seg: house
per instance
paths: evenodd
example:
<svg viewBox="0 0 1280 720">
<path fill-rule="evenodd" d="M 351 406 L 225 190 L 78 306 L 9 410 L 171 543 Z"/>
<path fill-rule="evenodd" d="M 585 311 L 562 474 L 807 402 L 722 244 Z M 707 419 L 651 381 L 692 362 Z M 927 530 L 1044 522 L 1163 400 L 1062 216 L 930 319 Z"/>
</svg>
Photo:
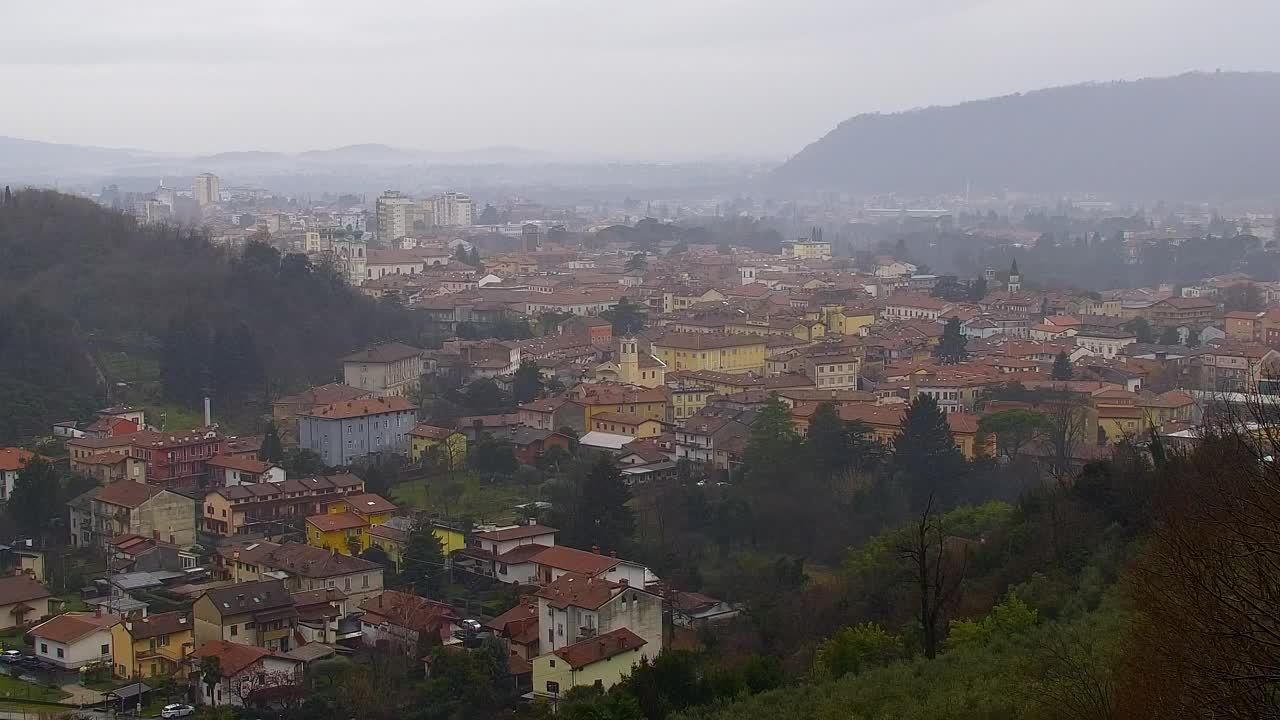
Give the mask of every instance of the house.
<svg viewBox="0 0 1280 720">
<path fill-rule="evenodd" d="M 85 436 L 101 439 L 131 434 L 143 429 L 134 421 L 126 418 L 110 416 L 103 416 L 84 428 Z"/>
<path fill-rule="evenodd" d="M 892 296 L 886 300 L 881 312 L 881 319 L 888 320 L 923 319 L 936 322 L 945 316 L 945 313 L 954 307 L 954 303 L 929 296 L 901 293 Z"/>
<path fill-rule="evenodd" d="M 208 590 L 198 597 L 192 606 L 192 617 L 196 647 L 202 648 L 210 644 L 222 641 L 287 652 L 291 646 L 298 615 L 285 584 L 277 578 L 239 583 Z"/>
<path fill-rule="evenodd" d="M 727 469 L 737 446 L 749 433 L 748 426 L 729 417 L 724 417 L 705 415 L 694 415 L 686 420 L 684 424 L 675 430 L 675 448 L 677 461 L 683 459 L 721 469 Z"/>
<path fill-rule="evenodd" d="M 307 644 L 316 643 L 336 644 L 341 641 L 356 639 L 362 636 L 360 623 L 357 617 L 353 617 L 349 611 L 349 603 L 346 594 L 337 588 L 323 588 L 290 593 L 291 600 L 298 613 L 297 633 Z"/>
<path fill-rule="evenodd" d="M 377 345 L 342 358 L 344 385 L 369 392 L 373 397 L 408 396 L 417 390 L 424 369 L 422 350 L 396 341 Z M 345 401 L 341 400 L 329 404 L 334 405 L 357 399 L 351 398 Z"/>
<path fill-rule="evenodd" d="M 222 487 L 263 483 L 278 483 L 285 481 L 285 470 L 280 466 L 259 460 L 225 455 L 221 455 L 208 459 L 208 487 Z"/>
<path fill-rule="evenodd" d="M 94 412 L 100 418 L 109 418 L 126 420 L 133 423 L 137 428 L 141 429 L 146 428 L 145 417 L 145 411 L 141 408 L 125 405 L 118 405 L 100 409 Z"/>
<path fill-rule="evenodd" d="M 372 538 L 368 536 L 368 530 L 373 526 L 385 523 L 399 509 L 396 505 L 375 494 L 347 495 L 330 503 L 326 513 L 311 516 L 306 519 L 305 527 L 307 543 L 314 546 L 331 550 L 344 555 L 357 555 L 370 547 Z"/>
<path fill-rule="evenodd" d="M 298 414 L 317 408 L 370 397 L 372 393 L 367 389 L 357 388 L 338 383 L 331 383 L 310 388 L 302 392 L 280 398 L 272 402 L 272 418 L 283 441 L 297 442 Z"/>
<path fill-rule="evenodd" d="M 533 659 L 533 696 L 554 700 L 575 687 L 593 687 L 605 691 L 626 677 L 647 653 L 645 640 L 625 628 L 589 638 Z"/>
<path fill-rule="evenodd" d="M 1085 354 L 1099 355 L 1107 359 L 1115 358 L 1125 346 L 1137 343 L 1136 334 L 1123 330 L 1099 329 L 1084 329 L 1078 330 L 1075 336 L 1077 347 L 1083 350 Z"/>
<path fill-rule="evenodd" d="M 1280 368 L 1280 352 L 1263 345 L 1251 344 L 1225 344 L 1215 347 L 1211 346 L 1200 355 L 1201 390 L 1253 393 L 1259 392 L 1259 383 L 1270 384 Z"/>
<path fill-rule="evenodd" d="M 382 523 L 369 527 L 367 533 L 371 547 L 377 547 L 385 552 L 389 561 L 399 567 L 416 521 L 409 516 L 395 516 Z M 443 552 L 447 558 L 454 551 L 463 549 L 466 544 L 466 538 L 462 531 L 441 522 L 432 522 L 430 528 L 433 534 L 441 542 Z"/>
<path fill-rule="evenodd" d="M 538 429 L 554 431 L 567 427 L 579 433 L 585 431 L 584 420 L 584 408 L 562 395 L 535 400 L 518 407 L 518 421 L 522 425 Z"/>
<path fill-rule="evenodd" d="M 518 605 L 487 622 L 486 626 L 493 630 L 497 636 L 507 640 L 511 653 L 526 661 L 530 661 L 540 654 L 539 627 L 540 623 L 539 604 L 536 598 L 522 596 Z"/>
<path fill-rule="evenodd" d="M 126 480 L 139 483 L 146 483 L 146 463 L 141 459 L 128 454 L 116 452 L 91 453 L 79 458 L 70 458 L 69 463 L 72 472 L 92 477 L 103 486 L 119 480 Z"/>
<path fill-rule="evenodd" d="M 670 590 L 667 594 L 667 601 L 671 611 L 673 625 L 696 629 L 726 621 L 738 616 L 742 609 L 740 605 L 728 602 L 700 593 Z"/>
<path fill-rule="evenodd" d="M 647 644 L 646 652 L 655 656 L 662 650 L 663 628 L 663 602 L 661 597 L 625 581 L 613 581 L 583 573 L 567 572 L 537 591 L 541 651 L 545 654 L 574 644 L 582 640 L 625 628 L 643 638 Z"/>
<path fill-rule="evenodd" d="M 195 543 L 195 504 L 191 498 L 155 485 L 121 480 L 91 491 L 93 495 L 89 498 L 87 517 L 77 513 L 77 499 L 69 503 L 72 508 L 72 527 L 73 543 L 88 547 L 104 547 L 114 537 L 127 534 L 156 539 L 173 545 L 188 546 Z"/>
<path fill-rule="evenodd" d="M 566 573 L 578 574 L 615 582 L 624 582 L 635 588 L 645 589 L 652 576 L 647 567 L 634 562 L 617 558 L 616 554 L 602 555 L 596 547 L 590 552 L 558 545 L 545 548 L 530 557 L 530 561 L 535 565 L 535 583 L 544 585 L 552 583 Z"/>
<path fill-rule="evenodd" d="M 426 638 L 430 636 L 440 643 L 447 645 L 457 643 L 453 635 L 460 630 L 460 619 L 450 606 L 408 593 L 396 591 L 386 591 L 363 600 L 359 605 L 364 643 L 373 647 L 384 647 L 418 657 L 421 649 L 427 644 Z"/>
<path fill-rule="evenodd" d="M 16 627 L 22 627 L 33 621 L 54 614 L 62 603 L 44 585 L 25 572 L 18 571 L 13 574 L 0 577 L 0 631 Z"/>
<path fill-rule="evenodd" d="M 215 558 L 222 579 L 240 582 L 272 579 L 281 581 L 289 592 L 335 587 L 342 590 L 354 604 L 383 590 L 383 565 L 356 557 L 339 554 L 302 543 L 290 542 L 279 544 L 268 542 L 256 542 L 219 546 Z"/>
<path fill-rule="evenodd" d="M 400 396 L 387 396 L 346 402 L 310 410 L 299 415 L 299 443 L 302 448 L 316 452 L 328 467 L 349 466 L 355 460 L 369 455 L 386 453 L 407 454 L 409 450 L 409 433 L 416 425 L 416 406 Z"/>
<path fill-rule="evenodd" d="M 125 617 L 111 626 L 111 651 L 114 677 L 126 679 L 139 679 L 187 672 L 186 658 L 191 654 L 195 647 L 193 624 L 183 611 L 175 611 L 138 617 Z"/>
<path fill-rule="evenodd" d="M 222 677 L 217 683 L 210 685 L 202 681 L 195 684 L 200 705 L 241 707 L 252 704 L 260 704 L 285 692 L 301 693 L 302 673 L 302 662 L 282 655 L 269 649 L 222 640 L 217 640 L 204 644 L 191 655 L 189 660 L 192 676 L 198 675 L 201 663 L 206 657 L 216 657 Z"/>
<path fill-rule="evenodd" d="M 731 373 L 764 373 L 767 350 L 766 338 L 762 335 L 686 332 L 668 332 L 651 343 L 653 355 L 664 364 L 666 370 L 692 370 L 697 371 L 706 370 Z"/>
<path fill-rule="evenodd" d="M 364 493 L 364 482 L 356 476 L 346 473 L 287 480 L 283 482 L 233 486 L 212 490 L 205 495 L 200 516 L 200 532 L 217 537 L 224 537 L 248 534 L 269 534 L 283 530 L 291 519 L 326 512 L 330 503 L 343 496 Z"/>
<path fill-rule="evenodd" d="M 203 427 L 181 432 L 164 432 L 144 431 L 120 437 L 130 441 L 133 456 L 141 458 L 146 464 L 147 483 L 180 489 L 189 489 L 205 486 L 207 478 L 207 463 L 210 458 L 225 453 L 227 439 L 213 427 Z"/>
<path fill-rule="evenodd" d="M 30 634 L 33 640 L 36 655 L 39 659 L 66 670 L 76 670 L 85 666 L 112 662 L 111 642 L 112 638 L 111 627 L 123 619 L 120 615 L 102 612 L 100 608 L 94 612 L 71 612 L 58 615 L 31 629 Z"/>
<path fill-rule="evenodd" d="M 566 453 L 570 452 L 574 438 L 560 432 L 526 427 L 512 426 L 504 433 L 496 435 L 498 439 L 505 440 L 511 444 L 513 453 L 517 460 L 528 465 L 537 465 L 541 457 L 552 448 L 559 448 Z"/>
<path fill-rule="evenodd" d="M 559 334 L 587 338 L 591 343 L 604 345 L 609 343 L 612 339 L 612 323 L 599 317 L 576 316 L 561 321 L 557 327 Z"/>
<path fill-rule="evenodd" d="M 189 571 L 196 568 L 199 560 L 199 551 L 182 549 L 177 546 L 132 534 L 126 534 L 110 539 L 107 548 L 107 556 L 111 561 L 113 571 L 122 573 L 172 571 Z"/>
<path fill-rule="evenodd" d="M 445 428 L 424 424 L 418 424 L 409 432 L 410 442 L 409 454 L 411 462 L 421 462 L 425 459 L 431 459 L 442 466 L 460 470 L 465 464 L 467 456 L 467 439 L 465 434 L 453 429 Z"/>
<path fill-rule="evenodd" d="M 473 533 L 469 538 L 466 547 L 454 554 L 453 558 L 460 568 L 506 582 L 528 584 L 536 582 L 538 569 L 532 558 L 543 550 L 556 545 L 557 529 L 536 524 L 503 526 Z"/>
<path fill-rule="evenodd" d="M 670 392 L 666 387 L 644 388 L 614 383 L 602 383 L 582 383 L 571 388 L 566 392 L 568 397 L 583 408 L 584 428 L 589 431 L 594 425 L 595 414 L 608 412 L 626 412 L 665 422 L 668 417 Z"/>
<path fill-rule="evenodd" d="M 36 457 L 34 453 L 18 448 L 0 448 L 0 501 L 6 501 L 12 494 L 19 473 L 26 464 Z"/>
<path fill-rule="evenodd" d="M 624 412 L 605 412 L 596 414 L 593 421 L 592 431 L 605 432 L 626 435 L 632 437 L 656 437 L 664 432 L 664 423 L 655 419 Z"/>
<path fill-rule="evenodd" d="M 1218 307 L 1215 301 L 1204 298 L 1169 297 L 1152 304 L 1148 311 L 1151 324 L 1158 328 L 1185 327 L 1197 330 L 1212 323 L 1213 317 Z"/>
</svg>

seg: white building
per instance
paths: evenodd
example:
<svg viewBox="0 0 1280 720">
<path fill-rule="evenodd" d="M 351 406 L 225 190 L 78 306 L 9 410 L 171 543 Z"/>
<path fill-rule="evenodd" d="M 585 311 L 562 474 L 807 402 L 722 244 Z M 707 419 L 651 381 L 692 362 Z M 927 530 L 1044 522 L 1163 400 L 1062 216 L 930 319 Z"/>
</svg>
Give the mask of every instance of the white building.
<svg viewBox="0 0 1280 720">
<path fill-rule="evenodd" d="M 193 196 L 198 205 L 203 206 L 218 203 L 221 198 L 220 177 L 211 173 L 203 173 L 194 177 L 193 184 Z"/>
<path fill-rule="evenodd" d="M 82 612 L 72 612 L 59 615 L 35 627 L 31 631 L 37 657 L 47 662 L 65 669 L 74 670 L 84 666 L 99 663 L 112 664 L 111 641 L 111 627 L 124 619 L 122 615 L 110 613 L 103 613 L 100 609 L 94 613 Z"/>
<path fill-rule="evenodd" d="M 406 236 L 413 228 L 413 219 L 416 202 L 401 192 L 387 190 L 376 200 L 375 207 L 378 226 L 378 237 L 385 242 L 390 242 Z"/>
<path fill-rule="evenodd" d="M 452 192 L 446 192 L 431 198 L 432 220 L 431 224 L 442 227 L 453 227 L 470 226 L 474 224 L 475 216 L 475 204 L 468 195 Z"/>
</svg>

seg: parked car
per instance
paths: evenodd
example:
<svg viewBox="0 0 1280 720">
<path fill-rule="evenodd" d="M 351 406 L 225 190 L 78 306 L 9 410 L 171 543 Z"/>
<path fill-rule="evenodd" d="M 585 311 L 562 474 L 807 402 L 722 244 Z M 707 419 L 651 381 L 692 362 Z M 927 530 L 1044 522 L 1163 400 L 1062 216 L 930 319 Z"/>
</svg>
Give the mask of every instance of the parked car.
<svg viewBox="0 0 1280 720">
<path fill-rule="evenodd" d="M 162 709 L 160 718 L 175 718 L 186 717 L 194 714 L 195 710 L 194 706 L 183 704 L 168 704 Z"/>
<path fill-rule="evenodd" d="M 0 661 L 12 663 L 18 660 L 23 656 L 20 650 L 5 650 L 0 655 Z"/>
</svg>

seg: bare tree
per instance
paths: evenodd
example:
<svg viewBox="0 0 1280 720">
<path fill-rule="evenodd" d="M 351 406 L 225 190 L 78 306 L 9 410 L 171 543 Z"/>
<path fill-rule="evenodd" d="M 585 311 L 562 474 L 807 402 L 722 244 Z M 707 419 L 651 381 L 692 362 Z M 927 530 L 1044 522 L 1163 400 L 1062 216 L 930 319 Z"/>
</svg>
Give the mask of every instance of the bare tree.
<svg viewBox="0 0 1280 720">
<path fill-rule="evenodd" d="M 943 516 L 936 512 L 934 494 L 930 493 L 918 521 L 911 530 L 908 540 L 900 550 L 902 557 L 912 563 L 913 579 L 919 604 L 918 617 L 922 628 L 925 656 L 931 659 L 935 658 L 940 647 L 943 622 L 946 610 L 953 606 L 958 599 L 967 567 L 969 551 L 965 540 L 949 534 L 944 525 Z"/>
</svg>

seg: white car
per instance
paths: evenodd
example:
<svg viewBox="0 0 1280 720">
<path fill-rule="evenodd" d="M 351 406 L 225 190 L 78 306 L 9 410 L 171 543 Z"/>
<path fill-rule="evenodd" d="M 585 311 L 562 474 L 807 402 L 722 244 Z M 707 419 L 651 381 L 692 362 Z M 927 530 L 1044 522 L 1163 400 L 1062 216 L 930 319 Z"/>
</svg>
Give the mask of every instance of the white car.
<svg viewBox="0 0 1280 720">
<path fill-rule="evenodd" d="M 175 718 L 186 717 L 194 714 L 195 709 L 193 706 L 182 704 L 170 704 L 163 707 L 160 718 Z"/>
<path fill-rule="evenodd" d="M 5 650 L 0 655 L 0 661 L 7 662 L 14 662 L 23 656 L 20 650 Z"/>
</svg>

